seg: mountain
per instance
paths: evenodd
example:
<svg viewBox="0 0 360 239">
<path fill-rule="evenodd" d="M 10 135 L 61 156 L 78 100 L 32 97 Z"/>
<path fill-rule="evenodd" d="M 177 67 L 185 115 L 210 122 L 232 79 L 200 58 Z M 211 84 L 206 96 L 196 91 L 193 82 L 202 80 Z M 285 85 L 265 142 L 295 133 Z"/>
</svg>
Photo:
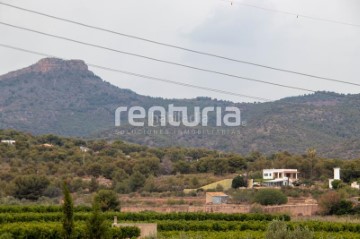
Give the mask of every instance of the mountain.
<svg viewBox="0 0 360 239">
<path fill-rule="evenodd" d="M 154 146 L 169 146 L 204 147 L 247 154 L 252 151 L 267 153 L 286 151 L 297 153 L 304 153 L 309 148 L 316 148 L 319 154 L 329 157 L 354 158 L 359 157 L 360 149 L 360 141 L 358 137 L 360 130 L 360 95 L 343 95 L 326 92 L 319 92 L 314 94 L 287 98 L 278 101 L 265 103 L 237 103 L 212 99 L 207 97 L 200 97 L 193 99 L 166 99 L 143 96 L 137 94 L 130 90 L 121 89 L 104 81 L 89 70 L 87 65 L 82 60 L 72 60 L 68 61 L 52 58 L 45 58 L 31 66 L 0 76 L 0 128 L 11 128 L 38 134 L 57 134 L 67 136 L 92 137 L 110 139 L 119 138 L 132 142 Z M 204 107 L 209 106 L 219 107 L 236 106 L 241 109 L 242 120 L 246 121 L 246 126 L 236 128 L 237 133 L 227 132 L 224 136 L 221 132 L 199 134 L 195 131 L 185 131 L 189 128 L 179 127 L 182 133 L 170 134 L 123 134 L 124 130 L 136 129 L 128 125 L 115 128 L 114 123 L 115 110 L 120 106 L 142 106 L 146 109 L 155 105 L 166 107 L 170 104 L 192 108 L 196 106 Z M 220 130 L 210 126 L 194 128 L 198 130 Z M 210 114 L 209 121 L 215 122 L 215 114 Z M 175 128 L 166 127 L 161 129 L 171 130 Z M 144 128 L 148 130 L 160 128 Z M 219 128 L 225 131 L 229 128 Z"/>
</svg>

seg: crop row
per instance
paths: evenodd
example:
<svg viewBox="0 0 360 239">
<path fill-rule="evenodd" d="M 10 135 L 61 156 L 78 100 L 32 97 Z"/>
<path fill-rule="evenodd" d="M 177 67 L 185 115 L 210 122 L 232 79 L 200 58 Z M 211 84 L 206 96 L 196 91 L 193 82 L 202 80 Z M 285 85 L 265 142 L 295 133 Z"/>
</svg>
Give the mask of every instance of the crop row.
<svg viewBox="0 0 360 239">
<path fill-rule="evenodd" d="M 0 213 L 45 213 L 56 212 L 60 212 L 62 211 L 62 207 L 58 205 L 47 205 L 49 206 L 41 205 L 29 205 L 25 206 L 11 205 L 0 205 Z M 74 207 L 74 212 L 89 212 L 92 210 L 91 207 L 87 206 L 78 206 Z"/>
<path fill-rule="evenodd" d="M 204 231 L 198 232 L 191 231 L 187 232 L 171 231 L 166 232 L 160 232 L 158 235 L 158 239 L 177 239 L 181 238 L 186 239 L 263 239 L 266 232 L 258 231 L 240 231 L 218 232 L 208 232 Z M 360 234 L 351 232 L 334 233 L 324 232 L 315 232 L 315 239 L 360 239 Z"/>
<path fill-rule="evenodd" d="M 204 222 L 196 221 L 158 221 L 158 227 L 159 231 L 243 231 L 247 230 L 256 231 L 264 231 L 267 229 L 269 222 L 263 221 L 252 221 L 236 222 L 214 221 L 202 221 Z M 356 223 L 344 223 L 330 222 L 310 221 L 305 222 L 287 222 L 288 226 L 293 229 L 297 226 L 310 229 L 311 231 L 320 232 L 347 232 L 360 233 L 360 224 Z"/>
<path fill-rule="evenodd" d="M 13 223 L 5 224 L 0 226 L 0 237 L 3 238 L 32 239 L 64 239 L 61 223 L 55 223 L 33 222 L 31 223 Z M 121 239 L 138 237 L 140 234 L 140 230 L 135 227 L 112 228 L 109 223 L 109 229 L 107 233 L 108 238 L 116 238 Z M 73 236 L 74 239 L 84 239 L 88 238 L 86 228 L 84 223 L 76 223 L 75 226 Z"/>
<path fill-rule="evenodd" d="M 290 217 L 287 215 L 254 214 L 231 214 L 209 213 L 156 213 L 152 212 L 134 213 L 105 212 L 104 215 L 108 220 L 112 220 L 116 215 L 118 218 L 118 220 L 127 221 L 153 221 L 172 220 L 176 221 L 180 220 L 195 221 L 204 221 L 208 220 L 223 221 L 263 221 L 282 220 L 289 221 Z M 48 213 L 0 213 L 0 224 L 4 223 L 15 222 L 45 221 L 59 221 L 62 217 L 62 212 L 50 212 Z M 86 220 L 90 214 L 89 212 L 75 212 L 75 220 L 78 221 Z"/>
</svg>

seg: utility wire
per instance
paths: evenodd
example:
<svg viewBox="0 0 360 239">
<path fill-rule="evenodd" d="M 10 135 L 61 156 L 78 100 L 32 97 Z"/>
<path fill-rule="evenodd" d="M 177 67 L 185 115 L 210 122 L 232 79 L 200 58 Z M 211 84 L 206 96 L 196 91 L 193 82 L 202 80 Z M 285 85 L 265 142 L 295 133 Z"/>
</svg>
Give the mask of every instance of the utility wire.
<svg viewBox="0 0 360 239">
<path fill-rule="evenodd" d="M 0 2 L 0 5 L 2 5 L 20 10 L 43 16 L 65 22 L 78 25 L 84 27 L 101 31 L 117 35 L 150 43 L 180 50 L 197 54 L 207 56 L 238 63 L 245 64 L 272 70 L 277 71 L 309 77 L 327 81 L 329 81 L 356 86 L 360 86 L 360 84 L 355 83 L 347 81 L 326 77 L 319 76 L 311 74 L 290 70 L 280 68 L 266 65 L 233 58 L 228 57 L 208 52 L 201 51 L 180 46 L 162 42 L 157 41 L 146 38 L 133 35 L 127 34 L 112 30 L 96 26 L 91 25 L 84 23 L 56 16 L 41 12 L 17 6 L 8 3 Z M 293 13 L 281 12 L 284 13 L 303 17 L 307 17 L 306 16 Z M 246 4 L 238 3 L 242 5 L 254 7 L 256 6 Z M 271 10 L 265 8 L 257 7 L 264 10 Z M 222 0 L 220 1 L 233 2 L 226 0 Z"/>
<path fill-rule="evenodd" d="M 176 81 L 159 78 L 140 74 L 138 73 L 131 72 L 113 68 L 108 67 L 90 63 L 87 63 L 88 66 L 104 70 L 120 73 L 150 80 L 177 85 L 183 86 L 185 87 L 198 89 L 208 91 L 234 96 L 247 98 L 262 101 L 273 101 L 270 99 L 259 97 L 246 95 L 233 92 L 206 87 L 190 84 Z M 53 55 L 38 52 L 21 48 L 5 44 L 0 43 L 0 47 L 11 49 L 36 55 L 38 55 L 44 57 L 55 57 L 60 59 L 64 59 Z"/>
<path fill-rule="evenodd" d="M 329 19 L 311 16 L 309 15 L 305 15 L 287 11 L 283 10 L 279 10 L 270 8 L 263 7 L 255 5 L 244 3 L 238 1 L 232 0 L 220 0 L 218 1 L 228 2 L 228 3 L 240 5 L 253 8 L 260 9 L 266 11 L 276 12 L 278 13 L 290 15 L 303 18 L 307 18 L 313 20 L 325 22 L 329 23 L 338 24 L 355 27 L 360 27 L 360 24 L 358 24 Z"/>
<path fill-rule="evenodd" d="M 57 35 L 47 33 L 11 24 L 0 21 L 0 24 L 14 28 L 31 32 L 47 36 L 54 38 L 68 41 L 96 48 L 110 51 L 131 56 L 136 57 L 167 64 L 178 66 L 195 70 L 210 73 L 229 77 L 248 81 L 260 83 L 265 84 L 291 89 L 303 91 L 307 92 L 316 93 L 316 91 L 314 90 L 293 86 L 286 85 L 252 78 L 231 74 L 213 70 L 202 68 L 184 64 L 160 59 L 134 53 L 128 52 L 123 51 L 107 47 L 86 42 L 81 41 Z"/>
</svg>

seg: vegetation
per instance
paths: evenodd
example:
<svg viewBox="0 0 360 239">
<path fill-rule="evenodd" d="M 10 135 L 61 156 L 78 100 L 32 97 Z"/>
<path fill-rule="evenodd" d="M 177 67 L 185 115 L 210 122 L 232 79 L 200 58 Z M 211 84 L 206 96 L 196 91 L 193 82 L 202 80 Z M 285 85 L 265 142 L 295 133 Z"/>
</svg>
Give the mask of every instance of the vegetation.
<svg viewBox="0 0 360 239">
<path fill-rule="evenodd" d="M 194 133 L 174 134 L 153 134 L 149 137 L 136 134 L 120 134 L 121 139 L 145 145 L 154 145 L 164 147 L 174 146 L 193 147 L 206 147 L 230 152 L 249 153 L 255 148 L 261 149 L 263 153 L 269 153 L 285 150 L 302 154 L 307 148 L 314 147 L 323 155 L 335 157 L 356 158 L 358 154 L 360 129 L 359 121 L 360 113 L 355 106 L 360 105 L 360 95 L 343 95 L 329 92 L 325 94 L 317 93 L 303 96 L 286 98 L 275 102 L 260 103 L 234 103 L 205 97 L 183 100 L 155 98 L 139 95 L 129 90 L 121 89 L 102 80 L 92 72 L 88 71 L 85 65 L 75 67 L 69 62 L 54 59 L 54 65 L 61 65 L 56 69 L 41 73 L 24 70 L 0 78 L 0 120 L 2 128 L 14 128 L 38 134 L 50 133 L 71 136 L 92 136 L 96 135 L 102 138 L 119 139 L 119 132 L 134 130 L 129 126 L 114 128 L 114 113 L 116 108 L 122 105 L 127 106 L 141 105 L 147 109 L 151 106 L 167 106 L 171 104 L 182 106 L 188 106 L 191 110 L 195 105 L 201 108 L 209 106 L 218 107 L 237 106 L 242 109 L 242 120 L 247 122 L 246 127 L 242 127 L 239 134 L 221 135 L 222 139 L 220 144 L 218 134 L 201 135 Z M 180 161 L 176 170 L 187 173 L 188 168 Z M 221 175 L 226 168 L 226 164 L 222 164 L 214 169 Z M 215 114 L 209 114 L 209 125 L 215 123 Z M 194 130 L 219 130 L 215 128 L 197 128 Z M 155 130 L 150 127 L 144 130 Z M 163 130 L 173 130 L 173 128 L 167 128 Z M 187 133 L 186 128 L 180 128 Z"/>
<path fill-rule="evenodd" d="M 343 186 L 338 190 L 345 190 L 345 194 L 357 195 L 348 190 L 344 185 L 359 178 L 360 160 L 348 160 L 344 161 L 324 158 L 306 154 L 302 155 L 292 155 L 286 152 L 281 152 L 267 156 L 254 152 L 246 156 L 230 153 L 220 153 L 214 150 L 186 148 L 151 148 L 138 145 L 125 143 L 121 141 L 108 142 L 100 140 L 96 141 L 87 141 L 79 139 L 65 138 L 52 135 L 35 136 L 28 134 L 10 130 L 0 130 L 0 139 L 14 139 L 18 143 L 14 145 L 0 144 L 0 198 L 6 198 L 13 201 L 9 196 L 22 200 L 34 201 L 46 198 L 60 200 L 63 180 L 67 181 L 70 192 L 81 194 L 103 190 L 112 190 L 117 193 L 146 192 L 151 193 L 172 192 L 178 196 L 184 188 L 198 188 L 204 185 L 241 174 L 247 173 L 247 177 L 255 179 L 261 177 L 261 170 L 265 168 L 296 168 L 302 173 L 302 177 L 306 179 L 312 176 L 313 180 L 322 180 L 325 184 L 333 175 L 333 167 L 339 167 L 343 169 Z M 299 196 L 307 194 L 297 189 L 285 189 L 285 193 L 290 196 Z M 234 182 L 241 186 L 245 183 L 239 176 Z M 321 192 L 321 190 L 309 190 L 310 193 Z M 82 151 L 80 147 L 86 147 L 88 151 Z M 53 146 L 43 146 L 44 142 L 49 144 Z"/>
<path fill-rule="evenodd" d="M 270 223 L 266 232 L 265 237 L 267 239 L 312 239 L 314 238 L 314 234 L 307 228 L 302 228 L 298 226 L 297 226 L 292 230 L 290 230 L 290 229 L 286 223 L 281 221 L 275 221 L 271 223 Z"/>
<path fill-rule="evenodd" d="M 108 210 L 116 211 L 120 211 L 120 202 L 118 198 L 118 196 L 114 191 L 110 190 L 100 190 L 96 195 L 94 200 L 97 202 L 99 206 L 102 211 L 110 211 Z"/>
<path fill-rule="evenodd" d="M 262 205 L 276 205 L 285 204 L 287 203 L 287 199 L 286 195 L 279 190 L 275 189 L 263 189 L 256 192 L 255 197 L 255 202 L 256 202 Z"/>
<path fill-rule="evenodd" d="M 74 227 L 74 215 L 73 202 L 70 192 L 66 183 L 64 181 L 63 188 L 64 199 L 63 208 L 63 225 L 64 235 L 64 239 L 71 239 L 73 233 Z"/>
<path fill-rule="evenodd" d="M 241 187 L 247 187 L 247 183 L 246 179 L 242 176 L 237 176 L 233 179 L 231 187 L 235 189 Z"/>
<path fill-rule="evenodd" d="M 140 233 L 139 229 L 132 227 L 112 228 L 110 226 L 113 216 L 117 215 L 119 219 L 125 222 L 154 222 L 158 224 L 158 238 L 206 238 L 210 239 L 217 238 L 293 238 L 299 239 L 306 238 L 310 239 L 314 238 L 318 239 L 322 238 L 343 239 L 359 238 L 360 228 L 360 224 L 348 222 L 306 221 L 290 221 L 289 217 L 284 215 L 254 214 L 183 213 L 153 213 L 149 212 L 139 213 L 126 213 L 108 212 L 102 213 L 99 208 L 92 212 L 76 212 L 74 218 L 74 223 L 73 238 L 77 239 L 94 238 L 130 238 L 137 237 Z M 32 212 L 21 212 L 23 209 L 28 211 L 28 207 L 19 207 L 17 213 L 9 214 L 15 216 L 18 214 L 22 216 L 17 218 L 16 222 L 4 221 L 0 221 L 0 235 L 9 238 L 51 238 L 58 239 L 63 238 L 63 231 L 62 226 L 59 220 L 47 221 L 43 221 Z M 93 225 L 102 225 L 103 229 L 97 229 L 89 232 L 88 224 L 91 220 Z M 41 212 L 43 218 L 50 217 L 54 212 Z M 103 215 L 102 219 L 98 217 L 101 214 Z M 88 233 L 92 233 L 91 238 Z M 101 235 L 97 232 L 102 231 Z"/>
<path fill-rule="evenodd" d="M 86 223 L 86 234 L 89 239 L 103 239 L 107 237 L 108 233 L 108 225 L 106 225 L 105 219 L 102 214 L 100 208 L 99 202 L 95 200 L 94 199 L 93 206 L 93 211 Z"/>
</svg>

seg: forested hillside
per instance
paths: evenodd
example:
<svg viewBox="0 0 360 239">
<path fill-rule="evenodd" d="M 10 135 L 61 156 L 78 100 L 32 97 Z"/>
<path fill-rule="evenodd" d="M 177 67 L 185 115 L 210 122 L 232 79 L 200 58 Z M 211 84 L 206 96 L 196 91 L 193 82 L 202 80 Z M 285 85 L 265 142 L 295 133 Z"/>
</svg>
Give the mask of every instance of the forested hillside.
<svg viewBox="0 0 360 239">
<path fill-rule="evenodd" d="M 55 198 L 61 195 L 61 187 L 63 180 L 68 181 L 72 192 L 83 194 L 96 191 L 102 188 L 110 188 L 119 193 L 142 192 L 172 192 L 176 194 L 182 193 L 182 189 L 199 187 L 223 178 L 231 178 L 235 175 L 241 174 L 248 175 L 247 177 L 257 179 L 262 177 L 261 170 L 265 168 L 295 168 L 299 170 L 301 181 L 308 183 L 315 180 L 319 180 L 327 184 L 329 178 L 333 178 L 333 167 L 341 167 L 343 181 L 347 183 L 360 178 L 360 160 L 341 160 L 320 158 L 314 151 L 298 155 L 294 155 L 284 152 L 269 155 L 265 155 L 255 152 L 248 155 L 242 155 L 198 148 L 156 148 L 127 143 L 120 141 L 108 142 L 100 140 L 88 141 L 72 138 L 65 138 L 54 135 L 45 135 L 37 136 L 10 130 L 0 130 L 0 140 L 15 140 L 15 144 L 0 143 L 0 196 L 12 196 L 19 199 L 37 200 L 41 197 Z"/>
<path fill-rule="evenodd" d="M 295 153 L 303 153 L 309 148 L 316 148 L 318 153 L 323 156 L 335 158 L 357 158 L 360 152 L 360 142 L 358 138 L 360 131 L 360 95 L 341 95 L 333 93 L 321 92 L 315 94 L 288 98 L 273 102 L 263 103 L 236 103 L 201 97 L 193 99 L 165 99 L 142 96 L 128 90 L 118 88 L 104 81 L 90 71 L 85 63 L 77 60 L 65 61 L 59 59 L 47 58 L 29 67 L 0 76 L 0 128 L 5 129 L 10 128 L 29 132 L 35 134 L 56 134 L 66 136 L 78 136 L 95 139 L 100 137 L 106 139 L 123 140 L 144 145 L 157 146 L 167 146 L 204 147 L 229 152 L 235 152 L 246 154 L 256 151 L 268 154 L 284 151 Z M 236 106 L 241 109 L 242 119 L 247 125 L 239 128 L 240 134 L 131 134 L 119 135 L 119 130 L 128 130 L 132 127 L 114 128 L 114 121 L 115 109 L 120 106 L 133 106 L 138 105 L 147 109 L 152 106 L 166 106 L 173 104 L 180 106 L 188 106 L 190 111 L 195 106 L 203 107 L 210 106 L 217 107 Z M 210 121 L 214 121 L 214 115 L 210 116 Z"/>
</svg>

